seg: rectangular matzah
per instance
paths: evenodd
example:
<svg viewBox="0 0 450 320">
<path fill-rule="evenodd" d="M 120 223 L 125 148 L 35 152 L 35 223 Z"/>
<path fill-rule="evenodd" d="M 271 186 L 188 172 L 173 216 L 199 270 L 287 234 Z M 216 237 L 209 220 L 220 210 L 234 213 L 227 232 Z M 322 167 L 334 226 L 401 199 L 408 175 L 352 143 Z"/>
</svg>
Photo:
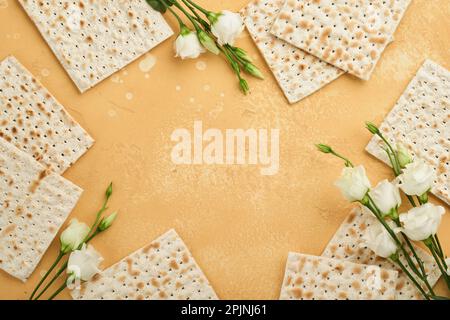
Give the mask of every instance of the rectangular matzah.
<svg viewBox="0 0 450 320">
<path fill-rule="evenodd" d="M 418 299 L 422 299 L 422 296 L 409 279 L 397 266 L 389 260 L 379 257 L 366 246 L 363 237 L 366 229 L 372 224 L 378 222 L 372 214 L 360 208 L 355 208 L 343 223 L 327 246 L 322 255 L 329 258 L 340 259 L 357 263 L 378 266 L 385 269 L 396 270 L 400 273 L 396 285 L 396 299 L 401 300 Z M 420 248 L 416 247 L 416 251 L 421 259 L 424 261 L 425 268 L 429 276 L 428 280 L 433 287 L 440 278 L 440 273 L 432 257 Z M 402 258 L 403 263 L 409 268 L 406 261 Z"/>
<path fill-rule="evenodd" d="M 273 73 L 281 89 L 290 103 L 295 103 L 318 90 L 343 74 L 343 71 L 332 66 L 270 34 L 269 30 L 283 5 L 284 0 L 256 0 L 251 2 L 248 6 L 241 10 L 244 20 L 246 26 L 253 39 Z"/>
<path fill-rule="evenodd" d="M 411 0 L 391 0 L 383 1 L 361 0 L 288 0 L 280 13 L 271 30 L 274 35 L 315 56 L 353 75 L 365 80 L 369 79 L 384 50 L 391 40 Z"/>
<path fill-rule="evenodd" d="M 18 0 L 36 25 L 40 32 L 80 91 L 84 92 L 124 67 L 165 40 L 174 33 L 165 21 L 161 14 L 155 11 L 143 0 L 102 0 L 60 1 Z"/>
<path fill-rule="evenodd" d="M 450 205 L 450 97 L 450 72 L 432 61 L 427 60 L 420 69 L 383 123 L 380 128 L 383 134 L 394 146 L 399 142 L 406 146 L 413 155 L 424 160 L 436 170 L 437 179 L 431 192 Z M 385 163 L 390 164 L 386 154 L 380 147 L 380 139 L 375 135 L 366 148 L 367 151 Z"/>
<path fill-rule="evenodd" d="M 80 188 L 55 173 L 49 171 L 37 162 L 29 155 L 23 152 L 1 138 L 0 141 L 0 269 L 25 282 L 34 270 L 65 220 L 76 204 L 82 192 Z"/>
<path fill-rule="evenodd" d="M 0 102 L 3 110 L 0 114 L 0 137 L 15 145 L 19 149 L 30 154 L 40 163 L 56 172 L 61 174 L 67 169 L 91 147 L 94 141 L 78 123 L 67 113 L 63 107 L 42 85 L 31 73 L 14 58 L 11 56 L 0 62 Z"/>
<path fill-rule="evenodd" d="M 395 286 L 398 274 L 397 271 L 387 270 L 374 266 L 358 264 L 346 261 L 295 253 L 289 253 L 282 287 L 280 296 L 280 300 L 393 300 L 395 297 Z"/>
<path fill-rule="evenodd" d="M 116 299 L 125 300 L 198 300 L 218 299 L 212 287 L 182 240 L 174 230 L 170 230 L 147 246 L 139 250 L 95 276 L 90 282 L 82 284 L 81 289 L 74 289 L 71 293 L 73 298 L 79 300 L 112 300 Z"/>
</svg>

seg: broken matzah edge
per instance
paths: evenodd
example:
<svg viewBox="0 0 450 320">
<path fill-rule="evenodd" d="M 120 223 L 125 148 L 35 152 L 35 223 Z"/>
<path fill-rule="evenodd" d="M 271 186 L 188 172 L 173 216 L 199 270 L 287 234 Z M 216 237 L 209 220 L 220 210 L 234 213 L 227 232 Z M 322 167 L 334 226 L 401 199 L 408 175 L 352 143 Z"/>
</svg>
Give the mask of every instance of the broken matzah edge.
<svg viewBox="0 0 450 320">
<path fill-rule="evenodd" d="M 77 147 L 72 145 L 71 149 L 77 150 L 69 156 L 67 162 L 61 161 L 60 155 L 51 157 L 47 152 L 48 150 L 45 148 L 43 153 L 39 153 L 38 158 L 38 162 L 45 166 L 50 168 L 58 174 L 62 174 L 68 169 L 88 151 L 93 145 L 95 141 L 92 137 L 70 114 L 67 110 L 53 94 L 43 85 L 41 81 L 34 76 L 29 69 L 22 64 L 14 55 L 9 55 L 0 61 L 0 66 L 4 65 L 8 68 L 16 68 L 20 74 L 20 80 L 11 79 L 7 76 L 4 80 L 0 80 L 0 85 L 3 81 L 9 83 L 12 81 L 12 87 L 18 90 L 25 85 L 27 89 L 29 84 L 24 79 L 30 78 L 32 85 L 38 87 L 38 91 L 34 91 L 32 97 L 37 100 L 36 93 L 41 92 L 45 101 L 29 101 L 32 110 L 40 108 L 38 104 L 42 103 L 52 112 L 60 112 L 59 121 L 66 120 L 70 123 L 70 126 L 64 125 L 65 135 L 73 133 L 73 137 L 63 136 L 68 140 L 77 138 Z M 51 135 L 46 132 L 41 134 L 37 140 L 48 142 L 58 135 Z M 39 118 L 45 121 L 44 114 L 44 108 L 28 116 Z M 29 153 L 37 145 L 33 144 L 31 148 L 25 149 L 26 144 L 24 141 L 25 146 L 19 147 L 20 150 Z M 18 120 L 20 125 L 20 119 L 13 118 L 11 122 Z M 58 151 L 54 148 L 49 148 L 55 153 Z M 16 148 L 20 142 L 14 142 Z M 27 141 L 34 141 L 27 136 Z M 29 106 L 21 106 L 24 110 Z M 46 134 L 53 138 L 47 139 Z M 60 130 L 59 135 L 64 135 Z M 50 127 L 54 130 L 58 128 Z M 38 125 L 33 123 L 32 126 Z M 5 90 L 5 95 L 8 90 Z M 3 96 L 0 93 L 0 98 Z M 8 112 L 5 111 L 8 117 Z M 56 141 L 53 141 L 50 145 Z M 0 127 L 0 132 L 2 131 Z M 51 160 L 51 162 L 46 162 Z"/>
<path fill-rule="evenodd" d="M 386 286 L 380 284 L 372 283 L 376 286 L 379 286 L 378 291 L 379 298 L 387 292 L 388 294 L 384 297 L 392 301 L 395 297 L 395 281 L 398 275 L 398 271 L 381 268 L 377 266 L 366 265 L 345 260 L 294 252 L 289 252 L 286 262 L 285 272 L 282 283 L 279 299 L 282 300 L 304 300 L 304 295 L 307 300 L 339 299 L 337 300 L 351 299 L 345 289 L 349 290 L 352 289 L 360 296 L 365 295 L 359 284 L 353 283 L 347 287 L 341 288 L 342 283 L 335 285 L 329 283 L 333 281 L 328 274 L 336 271 L 342 273 L 335 278 L 349 282 L 349 279 L 345 279 L 344 272 L 349 268 L 353 268 L 351 273 L 352 277 L 354 272 L 368 271 L 372 269 L 379 278 L 384 281 Z M 304 272 L 303 268 L 304 264 L 311 262 L 317 269 L 322 263 L 327 263 L 328 269 L 320 275 L 322 279 L 315 283 L 300 276 L 296 279 L 292 278 L 292 273 Z M 316 296 L 314 290 L 323 290 L 323 295 L 328 295 L 328 289 L 334 287 L 333 291 L 338 289 L 339 292 L 333 292 L 335 296 L 326 298 Z M 299 261 L 302 265 L 297 267 L 297 271 L 292 270 L 293 264 Z M 305 271 L 304 277 L 315 277 L 309 271 Z M 292 283 L 291 294 L 287 291 Z M 312 290 L 304 294 L 304 291 L 309 289 Z M 372 296 L 372 293 L 365 293 L 368 296 Z M 363 277 L 358 280 L 365 282 Z M 356 300 L 360 300 L 360 298 L 352 298 Z M 339 270 L 339 266 L 344 269 Z M 347 269 L 342 267 L 347 265 Z M 326 280 L 325 282 L 320 282 Z"/>
<path fill-rule="evenodd" d="M 25 4 L 29 0 L 19 0 L 19 2 L 29 18 L 33 23 L 44 41 L 49 47 L 56 58 L 71 80 L 75 85 L 81 94 L 91 89 L 132 63 L 141 58 L 147 53 L 174 35 L 174 33 L 172 29 L 165 20 L 162 14 L 158 13 L 165 24 L 166 32 L 159 42 L 156 43 L 151 46 L 146 46 L 145 52 L 138 54 L 134 57 L 124 62 L 122 62 L 118 68 L 109 70 L 101 77 L 91 82 L 86 86 L 82 85 L 81 81 L 73 74 L 71 66 L 66 61 L 60 49 L 55 42 L 47 38 L 46 31 L 42 28 L 37 20 L 28 9 Z M 153 10 L 150 5 L 149 8 Z M 146 1 L 143 2 L 147 5 Z"/>
<path fill-rule="evenodd" d="M 81 288 L 76 288 L 70 292 L 74 300 L 94 300 L 135 299 L 142 300 L 159 299 L 205 299 L 214 300 L 218 299 L 217 295 L 203 271 L 197 263 L 193 255 L 183 240 L 173 228 L 166 232 L 139 249 L 129 254 L 110 266 L 104 269 L 90 281 L 82 284 Z M 134 265 L 136 269 L 132 271 Z"/>
<path fill-rule="evenodd" d="M 293 104 L 315 93 L 344 74 L 343 71 L 276 37 L 270 33 L 270 29 L 271 25 L 276 18 L 283 5 L 283 0 L 253 0 L 240 10 L 245 26 L 258 50 L 289 103 Z M 256 28 L 261 22 L 261 20 L 271 24 L 268 26 L 260 26 Z M 309 78 L 305 77 L 310 72 Z M 272 19 L 272 21 L 266 21 Z"/>
<path fill-rule="evenodd" d="M 1 246 L 5 251 L 0 252 L 0 256 L 6 255 L 7 259 L 0 262 L 0 269 L 12 276 L 26 282 L 36 269 L 51 244 L 77 204 L 83 192 L 83 189 L 56 173 L 46 168 L 38 162 L 29 154 L 19 149 L 12 144 L 0 138 L 0 149 L 4 149 L 7 159 L 15 159 L 17 163 L 12 162 L 13 172 L 17 172 L 18 164 L 27 165 L 26 170 L 33 170 L 33 177 L 28 178 L 38 178 L 39 180 L 28 181 L 26 187 L 31 188 L 35 191 L 18 190 L 24 197 L 21 202 L 17 202 L 14 212 L 3 207 L 6 212 L 2 212 L 4 218 L 8 219 L 4 229 L 0 234 Z M 14 245 L 14 253 L 20 252 L 19 256 L 8 253 L 11 249 L 11 241 Z M 14 178 L 22 182 L 26 178 L 19 178 L 14 174 Z M 30 241 L 34 241 L 32 249 L 27 249 L 27 245 L 31 246 Z M 21 262 L 20 268 L 11 264 Z M 33 220 L 38 218 L 44 226 Z M 8 196 L 15 199 L 15 193 Z M 41 227 L 49 228 L 48 230 L 38 229 Z M 68 192 L 62 194 L 62 188 Z M 22 222 L 22 228 L 16 221 Z M 0 153 L 0 161 L 4 159 Z M 12 199 L 6 198 L 5 203 Z M 20 233 L 27 233 L 26 237 Z M 45 241 L 41 240 L 45 234 Z M 13 243 L 18 240 L 18 244 Z M 7 177 L 9 171 L 6 171 Z M 34 166 L 32 169 L 30 164 Z"/>
</svg>

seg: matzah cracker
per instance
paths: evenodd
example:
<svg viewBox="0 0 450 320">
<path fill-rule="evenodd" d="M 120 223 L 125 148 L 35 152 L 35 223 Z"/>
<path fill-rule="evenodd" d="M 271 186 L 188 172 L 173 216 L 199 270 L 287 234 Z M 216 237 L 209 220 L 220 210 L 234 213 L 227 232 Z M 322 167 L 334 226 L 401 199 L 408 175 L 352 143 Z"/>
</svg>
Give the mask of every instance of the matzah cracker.
<svg viewBox="0 0 450 320">
<path fill-rule="evenodd" d="M 71 291 L 72 297 L 78 300 L 112 300 L 116 299 L 127 300 L 199 300 L 218 299 L 212 287 L 182 240 L 174 230 L 170 230 L 147 246 L 139 250 L 95 276 L 92 280 L 81 285 L 81 289 L 75 289 Z"/>
<path fill-rule="evenodd" d="M 76 204 L 82 192 L 80 188 L 55 173 L 48 170 L 37 162 L 29 155 L 23 152 L 1 138 L 0 141 L 0 269 L 25 282 L 34 270 L 65 220 Z"/>
<path fill-rule="evenodd" d="M 437 179 L 431 191 L 435 195 L 450 205 L 450 96 L 450 72 L 432 61 L 427 60 L 420 69 L 383 123 L 380 128 L 383 134 L 394 147 L 398 142 L 406 146 L 413 155 L 424 160 L 434 168 L 437 175 Z M 381 139 L 375 135 L 366 148 L 367 151 L 379 159 L 390 165 L 388 157 L 380 146 Z"/>
<path fill-rule="evenodd" d="M 363 265 L 341 260 L 327 258 L 295 253 L 289 253 L 282 287 L 280 296 L 280 300 L 393 300 L 395 297 L 395 289 L 398 272 L 384 269 L 375 266 Z"/>
<path fill-rule="evenodd" d="M 355 208 L 345 220 L 327 246 L 322 255 L 329 258 L 340 259 L 357 263 L 372 265 L 391 270 L 397 270 L 399 273 L 398 280 L 396 284 L 396 299 L 400 300 L 423 299 L 420 293 L 406 275 L 401 271 L 399 267 L 387 259 L 381 258 L 374 253 L 367 247 L 363 238 L 366 230 L 372 223 L 379 223 L 373 215 L 369 212 L 364 211 L 360 208 Z M 415 247 L 418 255 L 424 261 L 424 265 L 428 275 L 428 280 L 433 287 L 440 278 L 440 273 L 431 256 L 419 247 Z M 403 257 L 401 259 L 405 266 L 410 269 Z"/>
<path fill-rule="evenodd" d="M 254 0 L 240 11 L 246 26 L 253 39 L 275 77 L 281 89 L 290 103 L 295 103 L 318 90 L 334 80 L 344 73 L 342 70 L 338 69 L 303 51 L 277 38 L 270 33 L 270 28 L 283 5 L 286 0 Z"/>
<path fill-rule="evenodd" d="M 389 0 L 385 1 L 361 0 L 288 0 L 273 25 L 271 32 L 278 37 L 353 75 L 365 80 L 369 79 L 384 50 L 391 40 L 411 0 Z"/>
<path fill-rule="evenodd" d="M 63 107 L 20 62 L 11 56 L 0 62 L 0 102 L 2 109 L 0 116 L 0 137 L 10 142 L 23 151 L 27 152 L 43 165 L 60 174 L 66 170 L 90 148 L 94 141 L 78 123 L 67 113 Z"/>
<path fill-rule="evenodd" d="M 65 1 L 51 0 L 47 1 L 31 0 L 18 0 L 22 5 L 78 88 L 80 92 L 84 92 L 98 83 L 124 67 L 171 36 L 173 32 L 160 13 L 155 11 L 143 0 L 97 0 Z"/>
</svg>

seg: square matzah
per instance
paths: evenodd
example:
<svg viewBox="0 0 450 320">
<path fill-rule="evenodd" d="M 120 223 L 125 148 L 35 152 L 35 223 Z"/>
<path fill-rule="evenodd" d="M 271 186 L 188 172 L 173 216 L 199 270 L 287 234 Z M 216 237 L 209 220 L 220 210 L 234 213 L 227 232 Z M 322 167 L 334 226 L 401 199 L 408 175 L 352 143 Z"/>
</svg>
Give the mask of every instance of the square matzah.
<svg viewBox="0 0 450 320">
<path fill-rule="evenodd" d="M 29 155 L 23 152 L 1 138 L 0 141 L 0 268 L 25 282 L 34 270 L 65 220 L 76 204 L 82 192 L 80 188 L 55 173 L 51 172 L 37 162 Z"/>
<path fill-rule="evenodd" d="M 395 288 L 398 273 L 395 271 L 383 269 L 376 266 L 364 265 L 341 260 L 327 258 L 295 253 L 290 253 L 287 260 L 286 269 L 280 296 L 280 300 L 393 300 L 395 297 Z"/>
<path fill-rule="evenodd" d="M 63 1 L 51 0 L 47 1 L 31 0 L 18 0 L 22 5 L 78 88 L 82 93 L 119 70 L 171 36 L 173 32 L 160 13 L 155 11 L 143 0 L 97 0 Z"/>
<path fill-rule="evenodd" d="M 95 276 L 91 281 L 81 285 L 81 289 L 75 289 L 71 292 L 73 299 L 84 300 L 116 300 L 199 300 L 218 299 L 212 287 L 182 240 L 174 230 L 170 230 L 147 246 L 139 250 Z"/>
<path fill-rule="evenodd" d="M 361 0 L 288 0 L 280 13 L 271 30 L 274 35 L 353 75 L 365 80 L 369 79 L 384 50 L 391 40 L 411 0 L 389 0 L 385 1 Z"/>
<path fill-rule="evenodd" d="M 61 174 L 67 169 L 91 147 L 94 141 L 78 123 L 68 114 L 60 103 L 43 87 L 41 83 L 13 57 L 11 56 L 0 62 L 0 102 L 3 110 L 0 114 L 0 137 L 15 145 L 19 149 L 30 154 L 40 163 L 56 172 Z"/>
<path fill-rule="evenodd" d="M 270 33 L 270 28 L 286 0 L 254 0 L 241 11 L 246 26 L 253 39 L 279 84 L 289 102 L 294 103 L 313 93 L 342 75 L 343 71 L 334 67 L 307 53 L 293 46 L 282 40 L 278 39 Z"/>
<path fill-rule="evenodd" d="M 396 299 L 401 300 L 418 299 L 422 299 L 422 296 L 409 279 L 397 266 L 387 259 L 379 257 L 366 246 L 363 237 L 367 228 L 374 223 L 379 223 L 373 215 L 369 212 L 360 208 L 355 208 L 345 220 L 327 246 L 322 255 L 329 258 L 340 259 L 357 263 L 379 266 L 379 267 L 390 270 L 397 270 L 399 274 L 396 284 Z M 419 247 L 416 247 L 416 251 L 419 256 L 424 262 L 425 268 L 429 276 L 428 280 L 433 287 L 440 278 L 440 273 L 432 257 Z M 406 261 L 402 258 L 403 263 L 409 268 Z"/>
<path fill-rule="evenodd" d="M 420 69 L 381 126 L 380 129 L 391 144 L 402 143 L 417 157 L 422 159 L 435 168 L 437 176 L 437 180 L 432 190 L 432 193 L 450 205 L 450 96 L 450 72 L 432 61 L 427 60 Z M 380 147 L 380 139 L 375 135 L 365 150 L 386 163 L 390 164 L 386 154 Z"/>
</svg>

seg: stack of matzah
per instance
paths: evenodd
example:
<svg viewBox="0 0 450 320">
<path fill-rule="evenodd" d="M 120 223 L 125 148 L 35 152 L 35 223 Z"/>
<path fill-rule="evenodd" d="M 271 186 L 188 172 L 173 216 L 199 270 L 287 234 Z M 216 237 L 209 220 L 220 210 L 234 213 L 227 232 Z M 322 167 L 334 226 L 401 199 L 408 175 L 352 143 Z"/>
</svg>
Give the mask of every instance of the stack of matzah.
<svg viewBox="0 0 450 320">
<path fill-rule="evenodd" d="M 68 114 L 50 93 L 13 57 L 9 57 L 0 63 L 0 102 L 3 107 L 0 118 L 0 268 L 13 276 L 25 281 L 35 269 L 41 258 L 81 196 L 82 190 L 59 175 L 72 165 L 93 143 L 92 139 Z"/>
<path fill-rule="evenodd" d="M 207 279 L 182 240 L 173 229 L 166 233 L 143 248 L 130 255 L 97 275 L 90 281 L 82 284 L 80 288 L 76 288 L 71 291 L 73 299 L 86 300 L 213 300 L 219 299 Z"/>
<path fill-rule="evenodd" d="M 368 80 L 387 45 L 392 41 L 393 35 L 411 0 L 398 0 L 382 1 L 360 0 L 254 0 L 241 10 L 246 26 L 287 98 L 292 104 L 311 94 L 346 72 L 362 79 Z"/>
<path fill-rule="evenodd" d="M 80 92 L 84 92 L 119 70 L 171 36 L 173 32 L 160 14 L 152 9 L 144 0 L 126 1 L 122 0 L 70 1 L 60 1 L 18 0 L 40 32 L 62 65 L 78 88 Z"/>
<path fill-rule="evenodd" d="M 336 299 L 340 300 L 349 299 L 353 300 L 370 299 L 408 300 L 422 298 L 420 293 L 398 266 L 385 259 L 376 256 L 365 244 L 363 238 L 366 230 L 372 223 L 378 223 L 371 213 L 357 207 L 346 219 L 327 246 L 321 257 L 316 257 L 302 254 L 290 253 L 287 261 L 285 275 L 282 286 L 280 299 L 299 300 L 323 299 L 328 300 Z M 434 287 L 440 276 L 440 272 L 431 256 L 416 246 L 416 251 L 424 263 L 429 283 Z M 405 258 L 401 257 L 402 262 L 407 265 Z"/>
<path fill-rule="evenodd" d="M 450 99 L 450 72 L 432 61 L 426 60 L 395 106 L 380 127 L 384 135 L 394 146 L 398 143 L 405 145 L 414 156 L 420 158 L 430 165 L 435 169 L 437 178 L 431 192 L 448 204 L 450 204 Z M 370 142 L 366 149 L 370 154 L 390 165 L 389 159 L 382 148 L 381 140 L 376 135 Z"/>
</svg>

